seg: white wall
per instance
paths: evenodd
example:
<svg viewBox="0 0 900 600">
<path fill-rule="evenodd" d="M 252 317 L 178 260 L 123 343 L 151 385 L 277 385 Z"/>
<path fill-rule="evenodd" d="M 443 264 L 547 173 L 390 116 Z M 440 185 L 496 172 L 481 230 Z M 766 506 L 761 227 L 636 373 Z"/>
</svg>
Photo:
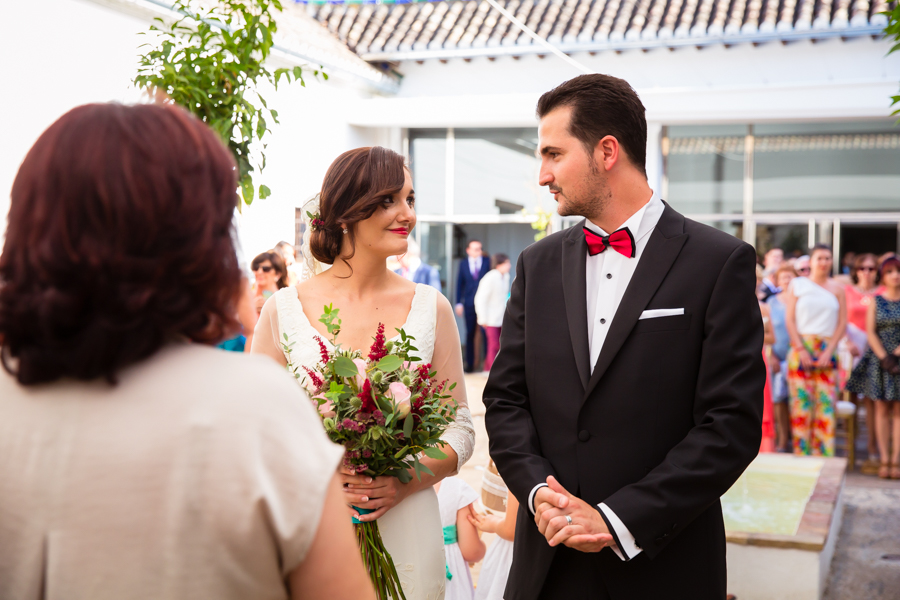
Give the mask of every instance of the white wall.
<svg viewBox="0 0 900 600">
<path fill-rule="evenodd" d="M 4 2 L 4 22 L 17 25 L 6 27 L 0 39 L 0 55 L 7 57 L 0 73 L 4 93 L 0 94 L 0 114 L 4 115 L 4 142 L 0 147 L 0 234 L 4 233 L 10 190 L 19 165 L 38 136 L 63 113 L 83 103 L 112 101 L 135 102 L 142 96 L 131 84 L 137 68 L 138 46 L 146 41 L 138 34 L 148 29 L 150 21 L 88 0 L 30 0 L 26 2 Z M 307 86 L 289 85 L 267 95 L 271 107 L 278 109 L 282 125 L 274 126 L 267 152 L 268 166 L 260 181 L 269 185 L 274 193 L 269 199 L 255 201 L 240 217 L 242 243 L 248 259 L 283 239 L 293 241 L 295 207 L 317 192 L 327 167 L 339 153 L 354 147 L 376 143 L 400 148 L 399 134 L 388 129 L 349 127 L 348 120 L 354 111 L 354 101 L 367 93 L 334 72 L 327 84 L 307 79 Z"/>
<path fill-rule="evenodd" d="M 634 86 L 647 108 L 648 121 L 669 124 L 689 123 L 786 121 L 888 117 L 890 98 L 900 87 L 900 53 L 884 57 L 891 44 L 862 37 L 844 42 L 838 39 L 817 42 L 773 43 L 756 46 L 745 44 L 728 48 L 721 46 L 667 50 L 605 52 L 594 55 L 580 54 L 573 56 L 588 68 L 626 79 Z M 534 107 L 540 94 L 581 73 L 554 57 L 525 56 L 518 60 L 508 57 L 464 60 L 405 62 L 399 67 L 405 76 L 398 97 L 365 101 L 351 122 L 362 125 L 392 125 L 418 127 L 528 126 L 534 124 Z"/>
</svg>

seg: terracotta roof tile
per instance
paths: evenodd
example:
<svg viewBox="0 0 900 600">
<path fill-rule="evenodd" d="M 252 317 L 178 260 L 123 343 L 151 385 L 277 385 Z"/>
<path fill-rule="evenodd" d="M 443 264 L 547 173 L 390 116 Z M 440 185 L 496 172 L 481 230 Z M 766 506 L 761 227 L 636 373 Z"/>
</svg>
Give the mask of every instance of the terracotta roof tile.
<svg viewBox="0 0 900 600">
<path fill-rule="evenodd" d="M 885 24 L 885 18 L 877 13 L 888 8 L 887 0 L 497 0 L 509 11 L 539 34 L 568 52 L 684 45 L 791 40 L 804 37 L 876 35 L 877 26 Z M 468 55 L 489 56 L 493 54 L 544 53 L 543 49 L 483 0 L 456 1 L 382 5 L 337 4 L 307 5 L 307 12 L 363 58 L 375 60 L 391 60 Z"/>
</svg>

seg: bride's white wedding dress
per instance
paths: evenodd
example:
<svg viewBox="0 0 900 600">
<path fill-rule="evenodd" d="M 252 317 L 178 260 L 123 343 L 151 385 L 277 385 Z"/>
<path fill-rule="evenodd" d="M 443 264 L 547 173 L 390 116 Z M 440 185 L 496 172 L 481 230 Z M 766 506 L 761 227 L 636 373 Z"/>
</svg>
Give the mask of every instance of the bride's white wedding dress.
<svg viewBox="0 0 900 600">
<path fill-rule="evenodd" d="M 395 563 L 407 600 L 439 600 L 443 598 L 446 576 L 442 529 L 436 494 L 430 487 L 408 497 L 378 520 L 382 538 Z M 432 363 L 440 379 L 449 378 L 458 382 L 453 396 L 459 405 L 456 420 L 441 438 L 457 452 L 459 468 L 470 458 L 474 445 L 474 429 L 465 396 L 465 385 L 459 357 L 454 360 L 446 346 L 456 347 L 452 344 L 439 345 L 439 354 L 435 357 L 435 342 L 438 336 L 450 335 L 459 336 L 454 323 L 439 323 L 437 312 L 438 290 L 418 283 L 403 330 L 415 338 L 414 346 L 418 348 L 418 357 L 425 363 Z M 293 344 L 290 357 L 284 357 L 295 365 L 313 368 L 320 362 L 320 352 L 316 336 L 329 343 L 312 325 L 304 312 L 295 285 L 276 292 L 263 310 L 256 332 L 258 342 L 281 350 L 285 333 Z"/>
</svg>

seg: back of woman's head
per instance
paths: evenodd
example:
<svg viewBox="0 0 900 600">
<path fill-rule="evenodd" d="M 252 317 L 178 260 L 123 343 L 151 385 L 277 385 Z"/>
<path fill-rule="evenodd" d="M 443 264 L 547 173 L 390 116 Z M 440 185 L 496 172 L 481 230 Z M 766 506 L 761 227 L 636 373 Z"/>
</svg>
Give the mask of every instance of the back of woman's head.
<svg viewBox="0 0 900 600">
<path fill-rule="evenodd" d="M 383 205 L 384 199 L 401 191 L 405 182 L 405 162 L 403 156 L 391 150 L 379 146 L 358 148 L 341 154 L 330 166 L 325 176 L 319 198 L 320 204 L 319 218 L 324 222 L 312 231 L 310 239 L 310 250 L 317 261 L 332 265 L 341 253 L 344 234 L 342 230 L 346 228 L 351 247 L 355 249 L 355 238 L 354 225 L 372 216 L 376 209 Z"/>
<path fill-rule="evenodd" d="M 202 343 L 218 342 L 236 328 L 235 311 L 241 276 L 232 241 L 231 221 L 236 200 L 236 174 L 231 154 L 209 128 L 183 110 L 172 106 L 98 104 L 76 107 L 47 129 L 30 150 L 19 170 L 12 189 L 7 235 L 0 261 L 0 334 L 3 365 L 23 384 L 34 384 L 66 377 L 87 380 L 102 376 L 114 381 L 116 372 L 155 353 L 166 341 L 183 336 Z"/>
</svg>

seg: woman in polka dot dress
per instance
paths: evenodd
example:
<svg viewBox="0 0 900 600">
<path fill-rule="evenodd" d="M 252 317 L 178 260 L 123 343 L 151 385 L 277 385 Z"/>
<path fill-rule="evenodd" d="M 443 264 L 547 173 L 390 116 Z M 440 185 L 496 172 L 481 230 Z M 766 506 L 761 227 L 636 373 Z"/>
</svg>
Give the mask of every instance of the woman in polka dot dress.
<svg viewBox="0 0 900 600">
<path fill-rule="evenodd" d="M 875 400 L 875 423 L 881 462 L 879 477 L 900 479 L 900 364 L 897 359 L 900 355 L 900 260 L 895 255 L 885 259 L 880 268 L 881 278 L 886 290 L 869 306 L 867 317 L 868 350 L 853 372 L 847 384 L 847 389 Z"/>
</svg>

